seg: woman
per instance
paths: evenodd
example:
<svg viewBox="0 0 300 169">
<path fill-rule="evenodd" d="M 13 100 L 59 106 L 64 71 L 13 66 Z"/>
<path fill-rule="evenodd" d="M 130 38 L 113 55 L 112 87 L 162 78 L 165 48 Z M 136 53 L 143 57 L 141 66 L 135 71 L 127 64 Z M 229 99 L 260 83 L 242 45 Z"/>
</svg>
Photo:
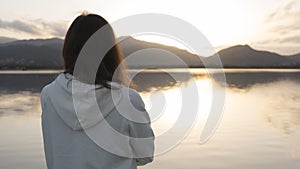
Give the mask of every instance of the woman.
<svg viewBox="0 0 300 169">
<path fill-rule="evenodd" d="M 115 45 L 106 53 L 98 67 L 93 81 L 86 81 L 86 77 L 90 76 L 88 69 L 90 66 L 76 68 L 76 62 L 84 45 L 92 35 L 105 26 L 107 28 L 103 38 L 99 40 L 105 43 L 109 41 L 115 42 L 115 37 L 112 28 L 105 19 L 100 16 L 93 14 L 83 14 L 74 20 L 67 32 L 63 47 L 64 73 L 59 74 L 57 78 L 50 84 L 44 87 L 41 94 L 42 116 L 42 124 L 45 155 L 48 169 L 133 169 L 140 165 L 145 165 L 153 160 L 154 144 L 153 145 L 154 135 L 150 125 L 150 120 L 141 98 L 136 91 L 127 87 L 128 82 L 122 62 L 123 58 L 122 52 L 117 44 Z M 134 121 L 137 119 L 143 119 L 143 121 Z M 75 71 L 80 72 L 76 75 Z M 75 87 L 79 84 L 80 88 Z M 131 106 L 135 107 L 134 111 Z M 79 94 L 80 98 L 76 98 Z"/>
</svg>

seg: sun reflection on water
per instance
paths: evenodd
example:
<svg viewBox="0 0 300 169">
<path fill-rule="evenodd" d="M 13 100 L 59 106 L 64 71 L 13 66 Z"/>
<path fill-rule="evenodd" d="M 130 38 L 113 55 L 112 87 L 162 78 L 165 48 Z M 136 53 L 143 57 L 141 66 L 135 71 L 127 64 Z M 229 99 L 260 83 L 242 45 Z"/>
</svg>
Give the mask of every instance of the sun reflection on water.
<svg viewBox="0 0 300 169">
<path fill-rule="evenodd" d="M 199 138 L 211 109 L 213 97 L 212 92 L 218 93 L 218 85 L 221 89 L 225 85 L 219 82 L 217 73 L 210 76 L 202 72 L 194 72 L 199 95 L 199 113 L 192 129 L 184 141 L 171 151 L 155 158 L 153 163 L 141 168 L 191 168 L 209 168 L 213 169 L 224 168 L 263 169 L 267 168 L 278 169 L 286 168 L 291 169 L 300 169 L 300 162 L 300 87 L 300 76 L 296 73 L 264 73 L 258 72 L 242 73 L 234 72 L 227 73 L 226 100 L 223 118 L 219 127 L 210 141 L 203 145 L 199 145 Z M 11 84 L 7 91 L 2 90 L 0 97 L 0 129 L 2 136 L 0 140 L 0 167 L 9 166 L 8 168 L 45 168 L 44 161 L 40 123 L 40 116 L 41 112 L 39 94 L 40 81 L 35 91 L 21 90 L 20 85 L 15 90 Z M 136 79 L 136 84 L 140 87 L 138 90 L 142 96 L 152 121 L 152 127 L 157 135 L 162 134 L 171 128 L 181 112 L 181 92 L 193 92 L 186 74 L 177 72 L 179 78 L 177 82 L 168 75 L 161 73 L 146 73 L 139 75 Z M 28 75 L 20 75 L 25 79 Z M 4 87 L 0 85 L 1 90 Z"/>
</svg>

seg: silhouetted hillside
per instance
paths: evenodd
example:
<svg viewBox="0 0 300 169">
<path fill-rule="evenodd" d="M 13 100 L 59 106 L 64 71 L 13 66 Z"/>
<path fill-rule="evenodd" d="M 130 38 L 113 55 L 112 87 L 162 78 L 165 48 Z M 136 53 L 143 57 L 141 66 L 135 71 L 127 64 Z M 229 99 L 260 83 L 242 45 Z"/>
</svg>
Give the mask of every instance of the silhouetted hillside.
<svg viewBox="0 0 300 169">
<path fill-rule="evenodd" d="M 160 44 L 143 41 L 135 39 L 131 37 L 121 37 L 122 41 L 120 42 L 120 46 L 124 54 L 127 58 L 127 62 L 128 67 L 135 68 L 147 68 L 164 67 L 162 68 L 171 67 L 175 67 L 179 68 L 186 67 L 204 67 L 199 57 L 185 50 L 180 49 L 175 47 L 162 45 Z"/>
<path fill-rule="evenodd" d="M 198 56 L 187 51 L 179 49 L 175 47 L 169 46 L 138 40 L 131 37 L 121 37 L 120 45 L 126 58 L 128 68 L 172 68 L 185 67 L 183 63 L 190 67 L 199 68 L 204 67 L 201 58 L 209 65 L 205 65 L 212 68 L 217 67 L 213 61 L 218 56 L 216 55 L 207 58 Z M 51 39 L 21 40 L 0 44 L 0 69 L 62 69 L 63 65 L 61 51 L 63 43 L 61 39 L 55 38 Z M 218 54 L 222 62 L 224 67 L 231 68 L 300 68 L 300 54 L 289 56 L 284 56 L 274 53 L 266 51 L 259 51 L 254 49 L 247 45 L 238 45 L 219 51 Z"/>
<path fill-rule="evenodd" d="M 300 54 L 298 54 L 290 56 L 292 60 L 294 65 L 299 67 L 300 63 Z"/>
<path fill-rule="evenodd" d="M 16 41 L 8 43 L 2 44 L 0 46 L 0 68 L 3 69 L 62 69 L 62 61 L 61 52 L 63 41 L 60 39 L 54 38 L 56 39 L 38 40 L 26 40 Z"/>
<path fill-rule="evenodd" d="M 278 68 L 293 67 L 297 66 L 300 67 L 300 65 L 295 64 L 297 59 L 298 60 L 300 59 L 290 56 L 283 56 L 276 53 L 274 53 L 266 51 L 259 51 L 252 48 L 248 45 L 238 45 L 236 46 L 230 47 L 226 49 L 219 51 L 218 54 L 222 62 L 224 67 L 237 68 L 237 67 L 246 68 Z M 215 55 L 211 57 L 218 57 Z"/>
<path fill-rule="evenodd" d="M 12 38 L 8 37 L 0 36 L 0 44 L 5 43 L 7 43 L 12 42 L 18 40 L 16 38 Z"/>
</svg>

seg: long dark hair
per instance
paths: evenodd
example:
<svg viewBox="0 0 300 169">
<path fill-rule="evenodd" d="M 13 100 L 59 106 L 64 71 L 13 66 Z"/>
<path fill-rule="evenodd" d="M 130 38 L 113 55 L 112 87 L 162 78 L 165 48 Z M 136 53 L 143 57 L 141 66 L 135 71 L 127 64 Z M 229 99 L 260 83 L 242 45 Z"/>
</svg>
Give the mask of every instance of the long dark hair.
<svg viewBox="0 0 300 169">
<path fill-rule="evenodd" d="M 102 17 L 98 15 L 94 14 L 88 14 L 84 13 L 76 18 L 73 22 L 68 30 L 64 41 L 63 50 L 63 56 L 65 73 L 69 73 L 73 75 L 74 70 L 77 59 L 80 52 L 82 48 L 87 41 L 95 32 L 101 28 L 106 25 L 108 26 L 110 30 L 107 36 L 114 42 L 116 41 L 114 33 L 112 28 L 106 20 Z M 123 54 L 118 44 L 114 43 L 115 44 L 106 54 L 102 60 L 98 68 L 94 84 L 99 84 L 108 88 L 112 88 L 109 82 L 116 81 L 128 86 L 129 80 L 125 68 L 124 64 L 120 65 L 124 58 Z M 113 77 L 115 71 L 118 71 L 118 75 Z"/>
</svg>

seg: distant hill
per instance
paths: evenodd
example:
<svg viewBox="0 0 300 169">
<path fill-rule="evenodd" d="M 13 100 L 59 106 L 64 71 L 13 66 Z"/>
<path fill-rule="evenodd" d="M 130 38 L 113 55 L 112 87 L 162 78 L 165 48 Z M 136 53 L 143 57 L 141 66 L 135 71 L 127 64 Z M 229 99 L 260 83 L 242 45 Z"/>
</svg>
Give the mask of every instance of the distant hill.
<svg viewBox="0 0 300 169">
<path fill-rule="evenodd" d="M 217 67 L 214 61 L 218 55 L 214 55 L 210 57 L 200 57 L 185 50 L 170 46 L 138 40 L 131 37 L 121 37 L 122 40 L 120 46 L 124 54 L 128 59 L 126 60 L 129 68 L 172 68 L 183 67 L 182 62 L 186 63 L 188 67 L 199 68 L 204 67 L 201 59 L 207 63 L 206 66 L 212 68 Z M 5 43 L 0 43 L 0 69 L 62 69 L 63 65 L 61 53 L 63 43 L 63 39 L 54 38 L 50 39 L 18 40 Z M 266 51 L 259 51 L 254 49 L 247 45 L 239 45 L 224 49 L 218 52 L 218 54 L 225 68 L 300 68 L 300 54 L 289 56 L 284 56 L 274 53 Z"/>
<path fill-rule="evenodd" d="M 5 43 L 12 42 L 18 40 L 16 38 L 12 38 L 1 36 L 0 37 L 0 44 Z"/>
<path fill-rule="evenodd" d="M 49 39 L 41 40 L 43 39 L 31 40 L 25 40 L 9 42 L 9 43 L 0 44 L 0 69 L 4 70 L 7 69 L 62 69 L 63 62 L 62 61 L 61 52 L 63 40 L 55 38 L 53 39 Z"/>
<path fill-rule="evenodd" d="M 143 41 L 135 39 L 131 37 L 122 37 L 119 39 L 125 39 L 120 42 L 120 46 L 124 54 L 127 59 L 127 63 L 126 61 L 128 67 L 139 68 L 152 68 L 161 67 L 165 68 L 172 67 L 192 67 L 196 68 L 199 67 L 203 67 L 201 60 L 197 55 L 188 52 L 188 51 L 180 49 L 175 47 L 162 45 L 160 44 Z"/>
<path fill-rule="evenodd" d="M 58 38 L 53 38 L 49 39 L 37 39 L 23 40 L 19 40 L 13 41 L 6 43 L 0 44 L 0 46 L 9 46 L 24 45 L 41 46 L 45 46 L 61 49 L 63 44 L 63 40 Z"/>
<path fill-rule="evenodd" d="M 223 64 L 224 67 L 231 68 L 240 68 L 238 67 L 245 68 L 279 68 L 300 67 L 299 60 L 300 62 L 300 57 L 296 56 L 283 56 L 276 53 L 274 53 L 266 51 L 259 51 L 252 48 L 248 45 L 238 45 L 236 46 L 230 47 L 226 49 L 224 49 L 218 52 L 218 55 Z M 214 55 L 210 58 L 217 57 L 217 55 Z"/>
<path fill-rule="evenodd" d="M 299 66 L 300 64 L 300 54 L 298 54 L 290 56 L 292 60 L 294 65 L 297 66 Z"/>
</svg>

